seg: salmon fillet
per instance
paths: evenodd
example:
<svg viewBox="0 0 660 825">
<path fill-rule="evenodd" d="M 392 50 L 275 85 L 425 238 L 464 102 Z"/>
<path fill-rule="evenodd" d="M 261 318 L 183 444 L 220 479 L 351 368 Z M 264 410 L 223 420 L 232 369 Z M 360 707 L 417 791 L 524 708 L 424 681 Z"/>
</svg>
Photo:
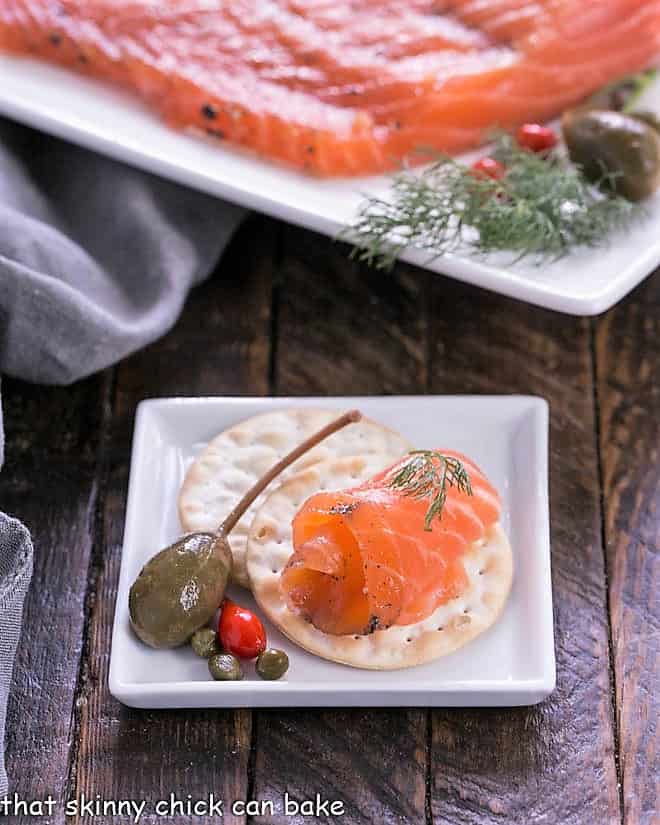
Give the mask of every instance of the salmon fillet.
<svg viewBox="0 0 660 825">
<path fill-rule="evenodd" d="M 293 553 L 282 573 L 280 585 L 289 608 L 329 635 L 365 634 L 394 625 L 409 625 L 423 620 L 439 606 L 460 595 L 467 587 L 467 575 L 461 559 L 471 543 L 480 540 L 499 518 L 500 500 L 497 492 L 475 464 L 459 453 L 440 451 L 463 462 L 471 480 L 472 496 L 450 486 L 440 519 L 434 519 L 431 530 L 425 530 L 424 523 L 429 501 L 404 495 L 387 484 L 408 457 L 365 484 L 344 492 L 320 492 L 306 501 L 293 520 Z"/>
<path fill-rule="evenodd" d="M 454 152 L 477 146 L 490 128 L 512 128 L 522 122 L 549 119 L 617 77 L 649 66 L 660 55 L 660 0 L 323 0 L 0 0 L 0 49 L 52 61 L 133 92 L 174 127 L 195 130 L 252 150 L 267 158 L 326 177 L 378 173 L 400 166 L 405 158 L 420 159 L 419 149 Z"/>
</svg>

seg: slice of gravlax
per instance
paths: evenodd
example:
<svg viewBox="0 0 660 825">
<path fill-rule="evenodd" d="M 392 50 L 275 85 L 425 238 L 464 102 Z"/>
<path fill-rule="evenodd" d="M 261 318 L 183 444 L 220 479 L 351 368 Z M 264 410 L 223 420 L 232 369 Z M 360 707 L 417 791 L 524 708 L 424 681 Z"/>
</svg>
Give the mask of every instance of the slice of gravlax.
<svg viewBox="0 0 660 825">
<path fill-rule="evenodd" d="M 319 492 L 305 502 L 293 520 L 293 553 L 281 575 L 280 586 L 288 607 L 323 632 L 334 635 L 353 634 L 362 635 L 394 625 L 409 625 L 425 619 L 439 606 L 460 595 L 469 583 L 462 559 L 472 543 L 483 539 L 489 528 L 498 521 L 501 507 L 498 493 L 475 464 L 459 453 L 442 451 L 442 455 L 460 461 L 468 474 L 471 492 L 449 485 L 440 517 L 427 521 L 429 499 L 408 495 L 390 485 L 398 471 L 411 460 L 407 457 L 359 487 L 341 492 Z"/>
</svg>

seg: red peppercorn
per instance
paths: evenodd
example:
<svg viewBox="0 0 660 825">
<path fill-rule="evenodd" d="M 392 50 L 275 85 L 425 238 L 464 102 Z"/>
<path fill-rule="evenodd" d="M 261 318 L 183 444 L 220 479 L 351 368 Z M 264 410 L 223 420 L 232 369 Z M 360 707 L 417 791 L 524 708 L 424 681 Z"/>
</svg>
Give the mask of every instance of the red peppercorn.
<svg viewBox="0 0 660 825">
<path fill-rule="evenodd" d="M 522 125 L 518 130 L 516 136 L 517 141 L 520 146 L 536 153 L 546 152 L 553 148 L 558 142 L 557 134 L 550 128 L 539 124 L 531 123 L 527 123 Z"/>
<path fill-rule="evenodd" d="M 260 619 L 249 609 L 240 606 L 226 598 L 223 603 L 218 625 L 218 632 L 222 646 L 227 651 L 241 658 L 251 659 L 256 657 L 265 650 L 267 645 L 266 632 Z"/>
<path fill-rule="evenodd" d="M 489 178 L 495 180 L 500 180 L 504 175 L 506 170 L 502 164 L 494 158 L 487 156 L 475 162 L 472 166 L 472 171 L 475 177 L 482 178 Z"/>
</svg>

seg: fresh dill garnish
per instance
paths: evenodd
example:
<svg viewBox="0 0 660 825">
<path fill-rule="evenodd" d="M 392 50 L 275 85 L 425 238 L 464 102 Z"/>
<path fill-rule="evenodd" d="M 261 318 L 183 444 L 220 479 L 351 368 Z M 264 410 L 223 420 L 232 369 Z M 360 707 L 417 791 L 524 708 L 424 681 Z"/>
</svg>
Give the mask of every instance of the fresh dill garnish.
<svg viewBox="0 0 660 825">
<path fill-rule="evenodd" d="M 615 230 L 625 228 L 637 213 L 637 208 L 623 197 L 605 192 L 601 186 L 589 183 L 578 166 L 572 165 L 562 153 L 536 154 L 520 147 L 509 134 L 497 136 L 490 154 L 505 167 L 505 175 L 498 180 L 476 175 L 471 168 L 450 157 L 443 156 L 420 174 L 405 172 L 393 178 L 390 199 L 368 197 L 361 206 L 356 220 L 342 235 L 355 245 L 353 256 L 382 268 L 390 267 L 404 249 L 413 248 L 428 251 L 433 259 L 464 244 L 474 254 L 511 250 L 517 259 L 531 256 L 538 264 L 549 258 L 559 258 L 575 246 L 595 246 L 605 241 Z"/>
<path fill-rule="evenodd" d="M 432 523 L 435 518 L 441 519 L 442 511 L 446 502 L 447 492 L 450 487 L 455 487 L 461 492 L 467 495 L 472 495 L 471 481 L 463 463 L 457 459 L 432 450 L 419 450 L 410 452 L 411 458 L 397 470 L 389 480 L 387 485 L 408 496 L 418 499 L 430 498 L 430 504 L 425 517 L 424 528 L 427 532 L 432 530 Z"/>
</svg>

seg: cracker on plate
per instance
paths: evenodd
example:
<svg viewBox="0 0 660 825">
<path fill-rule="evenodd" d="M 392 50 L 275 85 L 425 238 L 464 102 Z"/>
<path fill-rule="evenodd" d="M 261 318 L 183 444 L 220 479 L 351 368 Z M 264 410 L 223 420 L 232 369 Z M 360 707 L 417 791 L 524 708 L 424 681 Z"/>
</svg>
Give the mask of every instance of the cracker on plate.
<svg viewBox="0 0 660 825">
<path fill-rule="evenodd" d="M 337 490 L 353 487 L 376 472 L 365 457 L 348 457 L 324 462 L 308 468 L 275 489 L 261 505 L 253 520 L 248 539 L 247 567 L 253 593 L 262 611 L 286 636 L 306 650 L 323 658 L 360 668 L 382 670 L 415 666 L 451 653 L 488 629 L 498 618 L 510 593 L 513 566 L 511 547 L 499 523 L 490 529 L 484 540 L 472 544 L 463 559 L 469 583 L 465 593 L 438 608 L 424 620 L 412 625 L 392 627 L 363 636 L 326 634 L 289 609 L 280 591 L 280 574 L 293 552 L 291 523 L 298 509 L 307 498 L 320 490 Z"/>
<path fill-rule="evenodd" d="M 340 415 L 342 411 L 317 408 L 296 408 L 276 410 L 249 418 L 227 429 L 212 439 L 188 470 L 180 492 L 178 502 L 179 518 L 185 531 L 214 530 L 244 494 L 270 467 L 304 440 Z M 387 467 L 412 448 L 410 443 L 396 432 L 367 418 L 352 424 L 331 436 L 292 465 L 281 477 L 283 481 L 305 468 L 318 462 L 350 455 L 374 456 L 373 473 Z M 233 557 L 232 579 L 249 588 L 246 564 L 247 534 L 254 515 L 269 493 L 269 489 L 250 507 L 231 533 L 230 540 Z"/>
</svg>

